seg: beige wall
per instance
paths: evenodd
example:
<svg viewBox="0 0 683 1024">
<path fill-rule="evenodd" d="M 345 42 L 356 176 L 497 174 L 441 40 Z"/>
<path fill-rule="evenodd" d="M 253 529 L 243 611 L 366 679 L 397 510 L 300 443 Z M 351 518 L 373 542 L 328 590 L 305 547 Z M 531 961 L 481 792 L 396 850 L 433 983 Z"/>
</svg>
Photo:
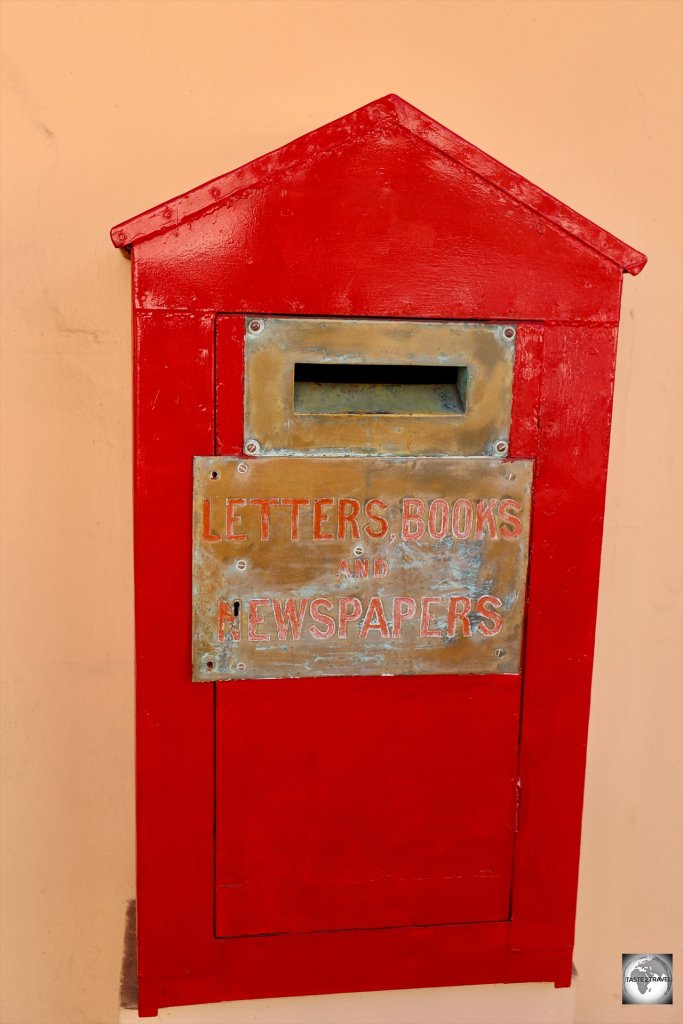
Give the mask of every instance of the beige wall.
<svg viewBox="0 0 683 1024">
<path fill-rule="evenodd" d="M 108 243 L 109 226 L 393 90 L 650 256 L 642 277 L 626 278 L 606 526 L 577 930 L 580 1022 L 675 1020 L 683 1002 L 683 958 L 678 961 L 678 1005 L 652 1011 L 620 1006 L 620 953 L 680 948 L 680 676 L 680 530 L 677 450 L 680 436 L 681 6 L 678 2 L 317 2 L 42 2 L 2 3 L 4 260 L 3 285 L 3 688 L 3 1024 L 110 1024 L 114 1021 L 124 903 L 133 891 L 133 690 L 129 265 Z"/>
</svg>

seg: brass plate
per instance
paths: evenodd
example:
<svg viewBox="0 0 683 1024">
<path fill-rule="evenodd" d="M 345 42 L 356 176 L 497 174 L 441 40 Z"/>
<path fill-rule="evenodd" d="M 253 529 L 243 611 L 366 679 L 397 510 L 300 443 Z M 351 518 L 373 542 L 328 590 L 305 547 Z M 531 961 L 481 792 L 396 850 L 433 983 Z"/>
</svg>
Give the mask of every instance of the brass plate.
<svg viewBox="0 0 683 1024">
<path fill-rule="evenodd" d="M 245 438 L 257 441 L 264 456 L 302 453 L 414 455 L 506 455 L 509 434 L 516 328 L 512 325 L 434 321 L 247 317 L 245 339 Z M 294 372 L 297 365 L 308 367 L 320 363 L 329 374 L 331 368 L 387 367 L 406 370 L 401 390 L 382 382 L 369 384 L 312 385 L 305 381 L 297 385 Z M 445 386 L 459 378 L 457 393 L 452 389 L 451 398 L 434 387 L 425 391 L 415 372 L 431 368 L 443 372 Z"/>
<path fill-rule="evenodd" d="M 196 457 L 194 467 L 193 604 L 193 680 L 387 674 L 512 673 L 519 672 L 529 535 L 532 462 L 478 458 L 277 458 L 242 460 L 225 457 Z"/>
</svg>

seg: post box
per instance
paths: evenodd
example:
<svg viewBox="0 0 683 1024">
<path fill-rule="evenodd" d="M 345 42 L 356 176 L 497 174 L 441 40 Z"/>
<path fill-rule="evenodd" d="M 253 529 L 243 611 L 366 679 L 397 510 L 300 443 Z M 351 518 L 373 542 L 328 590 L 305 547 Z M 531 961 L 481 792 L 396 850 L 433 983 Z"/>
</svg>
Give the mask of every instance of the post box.
<svg viewBox="0 0 683 1024">
<path fill-rule="evenodd" d="M 135 554 L 137 665 L 137 895 L 140 1013 L 150 1016 L 166 1005 L 251 997 L 494 982 L 570 982 L 585 756 L 621 276 L 640 272 L 646 258 L 393 95 L 113 228 L 113 243 L 131 254 L 134 298 Z"/>
</svg>

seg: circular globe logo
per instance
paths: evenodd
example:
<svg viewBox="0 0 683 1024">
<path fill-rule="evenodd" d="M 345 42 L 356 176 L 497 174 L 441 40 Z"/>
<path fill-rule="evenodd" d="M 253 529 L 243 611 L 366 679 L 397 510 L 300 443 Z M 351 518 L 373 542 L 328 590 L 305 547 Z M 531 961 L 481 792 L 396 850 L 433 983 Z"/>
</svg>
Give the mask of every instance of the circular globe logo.
<svg viewBox="0 0 683 1024">
<path fill-rule="evenodd" d="M 622 1003 L 645 1003 L 652 1004 L 672 1002 L 672 958 L 670 954 L 644 954 L 626 954 L 622 956 Z"/>
</svg>

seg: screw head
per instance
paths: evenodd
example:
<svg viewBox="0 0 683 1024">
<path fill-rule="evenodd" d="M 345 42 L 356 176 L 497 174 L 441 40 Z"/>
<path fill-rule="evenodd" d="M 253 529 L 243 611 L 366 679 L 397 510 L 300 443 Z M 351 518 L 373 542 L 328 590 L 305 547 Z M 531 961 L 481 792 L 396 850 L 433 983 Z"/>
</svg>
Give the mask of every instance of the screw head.
<svg viewBox="0 0 683 1024">
<path fill-rule="evenodd" d="M 241 672 L 245 670 L 247 665 L 243 662 L 238 662 L 236 665 L 236 670 Z"/>
<path fill-rule="evenodd" d="M 508 450 L 508 446 L 507 442 L 500 440 L 495 445 L 495 450 L 497 454 L 503 455 L 507 454 Z"/>
<path fill-rule="evenodd" d="M 253 319 L 248 322 L 248 329 L 250 333 L 254 335 L 259 334 L 263 331 L 265 325 L 263 320 L 259 319 Z"/>
<path fill-rule="evenodd" d="M 248 472 L 248 466 L 246 463 L 242 462 L 238 464 L 237 468 L 237 472 L 241 474 L 244 474 Z"/>
<path fill-rule="evenodd" d="M 257 456 L 260 452 L 260 445 L 257 440 L 253 439 L 248 439 L 245 443 L 244 447 L 245 453 L 252 456 Z"/>
<path fill-rule="evenodd" d="M 355 547 L 353 553 L 357 556 L 361 556 L 363 553 L 363 549 L 361 545 Z"/>
<path fill-rule="evenodd" d="M 247 566 L 247 564 L 246 560 L 242 559 L 241 559 L 236 562 L 236 568 L 238 571 L 242 571 L 246 570 Z"/>
<path fill-rule="evenodd" d="M 501 648 L 497 648 L 494 652 L 496 658 L 501 658 L 505 655 L 505 650 Z"/>
<path fill-rule="evenodd" d="M 503 329 L 503 335 L 506 339 L 511 340 L 515 338 L 516 333 L 516 329 L 512 326 L 508 326 Z"/>
</svg>

